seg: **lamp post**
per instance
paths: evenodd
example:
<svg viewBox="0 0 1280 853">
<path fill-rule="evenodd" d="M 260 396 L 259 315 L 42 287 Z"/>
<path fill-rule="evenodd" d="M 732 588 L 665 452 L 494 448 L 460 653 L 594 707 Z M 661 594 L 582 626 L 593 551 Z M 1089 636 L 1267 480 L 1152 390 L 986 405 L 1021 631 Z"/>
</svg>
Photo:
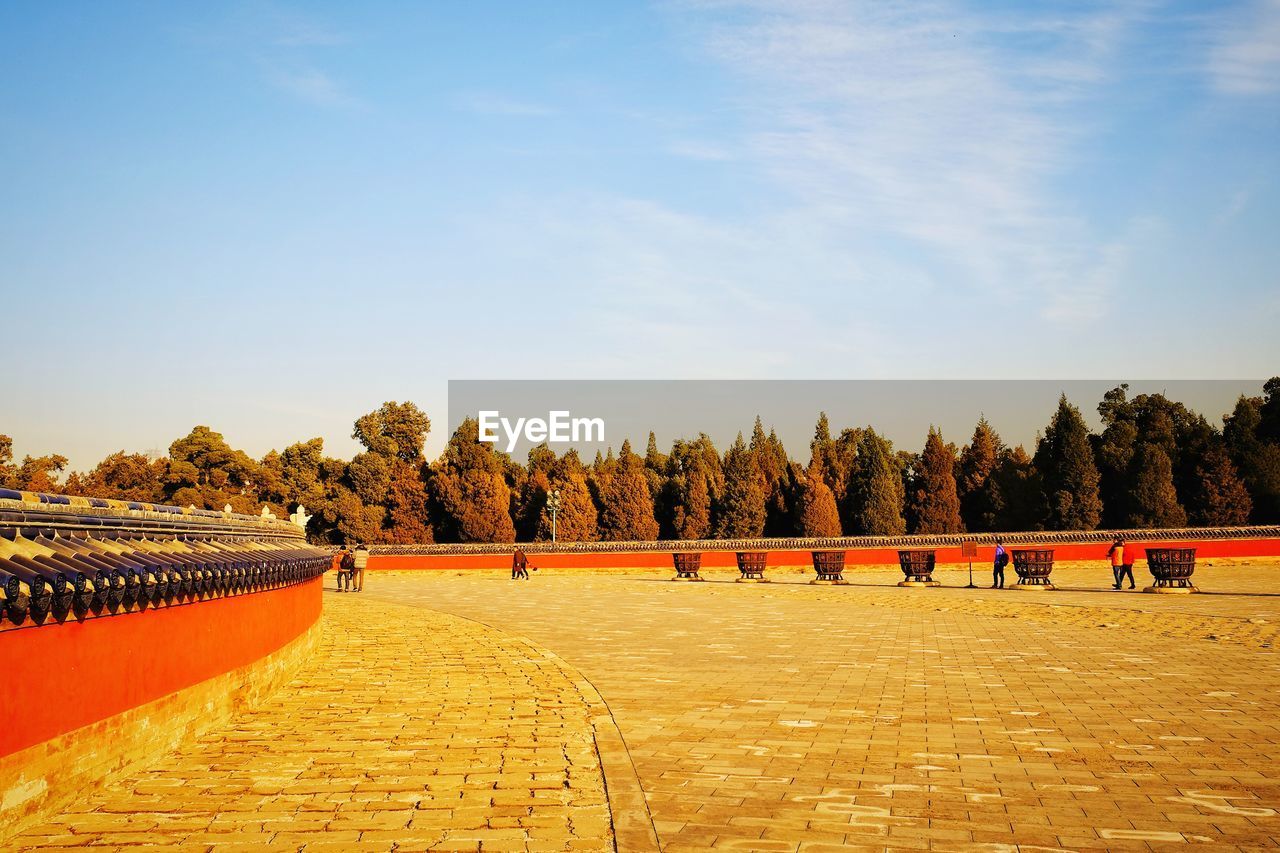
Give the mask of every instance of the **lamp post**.
<svg viewBox="0 0 1280 853">
<path fill-rule="evenodd" d="M 548 493 L 547 506 L 551 513 L 552 535 L 552 544 L 556 542 L 557 531 L 556 524 L 558 511 L 561 505 L 561 494 L 559 489 L 553 489 Z"/>
</svg>

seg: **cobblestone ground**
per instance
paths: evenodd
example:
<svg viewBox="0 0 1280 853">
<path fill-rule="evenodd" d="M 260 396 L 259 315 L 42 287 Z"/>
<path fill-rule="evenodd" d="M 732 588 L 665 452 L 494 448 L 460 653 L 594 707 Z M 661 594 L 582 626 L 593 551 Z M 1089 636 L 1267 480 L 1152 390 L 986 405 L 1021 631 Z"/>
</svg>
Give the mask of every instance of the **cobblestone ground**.
<svg viewBox="0 0 1280 853">
<path fill-rule="evenodd" d="M 606 700 L 627 744 L 664 849 L 835 850 L 849 847 L 958 850 L 1242 848 L 1271 848 L 1280 843 L 1280 656 L 1270 647 L 1280 619 L 1280 564 L 1203 564 L 1196 578 L 1211 594 L 1183 597 L 1110 591 L 1107 567 L 1059 568 L 1054 578 L 1069 589 L 1052 592 L 966 590 L 967 573 L 939 572 L 943 589 L 898 589 L 896 572 L 859 570 L 847 587 L 808 587 L 804 572 L 776 572 L 772 585 L 741 585 L 721 570 L 702 584 L 667 583 L 665 575 L 538 574 L 527 584 L 496 575 L 415 573 L 373 576 L 364 595 L 420 605 L 479 619 L 550 648 L 589 678 Z"/>
<path fill-rule="evenodd" d="M 86 798 L 77 809 L 10 842 L 11 849 L 159 845 L 187 849 L 370 850 L 411 849 L 476 850 L 609 850 L 614 843 L 588 705 L 573 674 L 552 655 L 467 620 L 372 600 L 367 593 L 338 595 L 328 591 L 319 657 L 268 702 L 157 765 Z"/>
</svg>

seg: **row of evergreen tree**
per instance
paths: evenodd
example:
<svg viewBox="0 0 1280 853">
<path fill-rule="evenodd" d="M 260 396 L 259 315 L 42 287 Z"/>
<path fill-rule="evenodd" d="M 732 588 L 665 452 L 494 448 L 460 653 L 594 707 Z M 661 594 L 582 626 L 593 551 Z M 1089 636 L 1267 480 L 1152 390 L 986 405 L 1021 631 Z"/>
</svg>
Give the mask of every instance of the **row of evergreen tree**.
<svg viewBox="0 0 1280 853">
<path fill-rule="evenodd" d="M 314 514 L 308 535 L 322 542 L 504 542 L 550 539 L 549 493 L 560 491 L 557 536 L 563 541 L 687 539 L 857 535 L 1237 525 L 1280 522 L 1280 377 L 1266 382 L 1261 396 L 1240 398 L 1219 429 L 1198 413 L 1159 394 L 1130 397 L 1125 384 L 1108 392 L 1098 407 L 1104 429 L 1092 434 L 1077 408 L 1063 396 L 1030 455 L 1022 446 L 1007 447 L 984 417 L 961 449 L 930 428 L 920 453 L 901 451 L 870 426 L 833 432 L 825 414 L 819 417 L 806 463 L 796 462 L 758 417 L 749 438 L 740 435 L 722 454 L 707 435 L 678 440 L 663 454 L 651 433 L 643 456 L 627 442 L 585 464 L 573 449 L 559 455 L 545 445 L 532 448 L 524 465 L 479 440 L 477 422 L 468 418 L 451 437 L 439 459 L 429 463 L 422 453 L 431 420 L 412 403 L 390 402 L 355 421 L 353 435 L 365 449 L 348 462 L 325 456 L 321 438 L 301 442 L 255 460 L 203 425 L 171 445 L 167 459 L 117 452 L 90 471 L 60 478 L 67 460 L 59 455 L 13 461 L 11 440 L 0 435 L 0 487 L 54 491 L 256 513 L 264 503 L 282 515 L 301 502 Z"/>
</svg>

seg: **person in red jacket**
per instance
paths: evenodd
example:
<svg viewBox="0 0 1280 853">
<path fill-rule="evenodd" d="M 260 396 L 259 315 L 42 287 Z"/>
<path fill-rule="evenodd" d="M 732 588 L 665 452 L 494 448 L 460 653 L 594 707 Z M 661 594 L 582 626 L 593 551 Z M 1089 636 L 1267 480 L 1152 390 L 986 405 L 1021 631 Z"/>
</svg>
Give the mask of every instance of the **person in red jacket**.
<svg viewBox="0 0 1280 853">
<path fill-rule="evenodd" d="M 1136 587 L 1133 572 L 1133 566 L 1140 554 L 1139 549 L 1135 546 L 1130 545 L 1125 547 L 1124 552 L 1124 558 L 1119 572 L 1116 579 L 1117 589 L 1119 589 L 1125 577 L 1129 579 L 1129 589 L 1135 589 Z"/>
<path fill-rule="evenodd" d="M 1113 573 L 1113 589 L 1117 590 L 1121 589 L 1121 575 L 1125 560 L 1125 547 L 1124 540 L 1118 537 L 1113 543 L 1108 552 Z M 1132 579 L 1132 574 L 1130 570 L 1130 576 Z"/>
</svg>

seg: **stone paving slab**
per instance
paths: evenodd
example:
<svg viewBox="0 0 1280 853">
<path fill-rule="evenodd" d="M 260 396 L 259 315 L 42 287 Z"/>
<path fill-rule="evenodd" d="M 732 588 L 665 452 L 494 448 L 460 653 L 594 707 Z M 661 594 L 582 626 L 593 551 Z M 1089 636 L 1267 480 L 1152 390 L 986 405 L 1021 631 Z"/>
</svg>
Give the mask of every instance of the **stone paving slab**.
<svg viewBox="0 0 1280 853">
<path fill-rule="evenodd" d="M 329 593 L 326 598 L 319 654 L 284 689 L 225 729 L 199 739 L 175 755 L 87 797 L 78 808 L 9 842 L 14 849 L 111 848 L 157 845 L 192 850 L 386 850 L 397 849 L 585 851 L 613 850 L 613 830 L 592 726 L 604 703 L 556 656 L 473 621 L 374 600 L 366 594 Z"/>
<path fill-rule="evenodd" d="M 859 570 L 847 587 L 808 587 L 805 574 L 780 572 L 772 585 L 739 585 L 728 574 L 703 584 L 669 583 L 664 576 L 542 573 L 526 584 L 492 574 L 377 574 L 364 594 L 482 619 L 556 652 L 590 679 L 607 702 L 631 755 L 664 850 L 983 849 L 1260 849 L 1280 844 L 1280 657 L 1270 648 L 1272 621 L 1280 622 L 1280 565 L 1215 566 L 1200 577 L 1223 595 L 1175 597 L 1091 591 L 1110 571 L 1084 568 L 1063 571 L 1064 592 L 896 588 L 894 573 Z M 941 572 L 939 578 L 954 585 L 961 573 Z"/>
</svg>

